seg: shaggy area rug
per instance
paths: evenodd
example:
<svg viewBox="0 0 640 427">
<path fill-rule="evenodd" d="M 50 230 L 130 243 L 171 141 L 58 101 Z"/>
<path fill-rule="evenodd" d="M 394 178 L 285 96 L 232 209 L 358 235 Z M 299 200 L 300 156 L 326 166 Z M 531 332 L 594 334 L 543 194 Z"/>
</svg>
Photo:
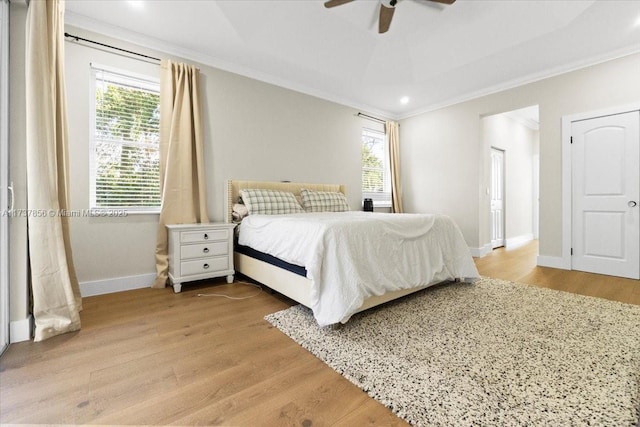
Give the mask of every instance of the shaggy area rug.
<svg viewBox="0 0 640 427">
<path fill-rule="evenodd" d="M 430 288 L 405 298 L 356 315 L 346 324 L 336 328 L 318 328 L 310 310 L 300 305 L 266 316 L 269 322 L 409 423 L 417 426 L 520 425 L 564 426 L 575 425 L 636 426 L 640 415 L 640 306 L 625 304 L 493 279 L 483 278 L 473 284 L 452 283 Z"/>
</svg>

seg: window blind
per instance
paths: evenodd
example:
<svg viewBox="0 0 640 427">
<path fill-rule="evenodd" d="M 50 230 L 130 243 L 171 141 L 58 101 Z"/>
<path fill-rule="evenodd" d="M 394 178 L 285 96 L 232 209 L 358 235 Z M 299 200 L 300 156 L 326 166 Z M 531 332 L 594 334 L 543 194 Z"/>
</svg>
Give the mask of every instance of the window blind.
<svg viewBox="0 0 640 427">
<path fill-rule="evenodd" d="M 362 130 L 362 187 L 363 197 L 367 198 L 371 198 L 375 201 L 384 202 L 390 202 L 390 186 L 389 159 L 388 152 L 385 141 L 385 133 L 365 128 Z"/>
<path fill-rule="evenodd" d="M 91 166 L 91 208 L 106 209 L 126 209 L 132 211 L 158 211 L 161 201 L 159 171 L 159 82 L 154 80 L 92 66 L 94 82 L 93 136 Z"/>
</svg>

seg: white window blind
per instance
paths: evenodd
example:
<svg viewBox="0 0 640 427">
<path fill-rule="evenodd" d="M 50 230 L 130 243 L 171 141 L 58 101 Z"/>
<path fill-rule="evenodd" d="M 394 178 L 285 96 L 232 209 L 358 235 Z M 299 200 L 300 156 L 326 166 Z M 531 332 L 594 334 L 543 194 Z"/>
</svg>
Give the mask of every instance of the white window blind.
<svg viewBox="0 0 640 427">
<path fill-rule="evenodd" d="M 93 85 L 92 134 L 91 160 L 91 209 L 125 209 L 129 211 L 144 211 L 158 212 L 161 199 L 159 173 L 159 82 L 153 79 L 102 68 L 92 64 Z"/>
<path fill-rule="evenodd" d="M 386 141 L 386 137 L 385 133 L 367 128 L 363 128 L 362 135 L 362 184 L 363 198 L 371 198 L 376 206 L 390 206 L 391 197 L 389 157 Z"/>
</svg>

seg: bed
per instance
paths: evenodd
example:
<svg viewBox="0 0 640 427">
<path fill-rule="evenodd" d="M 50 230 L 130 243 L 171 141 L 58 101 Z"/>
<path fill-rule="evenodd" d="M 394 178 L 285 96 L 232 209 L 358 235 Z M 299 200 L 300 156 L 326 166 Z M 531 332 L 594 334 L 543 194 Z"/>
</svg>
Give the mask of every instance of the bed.
<svg viewBox="0 0 640 427">
<path fill-rule="evenodd" d="M 450 218 L 440 215 L 394 214 L 382 214 L 367 212 L 303 213 L 284 215 L 249 215 L 240 223 L 234 254 L 235 271 L 240 273 L 312 309 L 320 326 L 346 322 L 353 314 L 418 291 L 444 281 L 457 280 L 472 281 L 479 276 L 460 231 Z M 233 208 L 239 200 L 242 191 L 261 189 L 291 193 L 299 200 L 303 192 L 345 193 L 345 186 L 339 185 L 281 182 L 268 182 L 228 180 L 226 190 L 226 216 L 228 223 L 233 221 Z M 316 245 L 292 245 L 278 241 L 277 228 L 289 234 L 296 231 L 302 234 L 292 242 L 314 242 L 320 230 L 329 236 Z M 412 267 L 417 264 L 414 254 L 401 252 L 417 244 L 421 245 L 416 251 L 424 250 L 424 245 L 428 245 L 430 254 L 424 258 L 432 258 L 430 267 Z M 398 244 L 386 255 L 379 256 L 380 249 L 393 243 L 398 234 L 396 222 L 404 223 L 397 242 L 410 242 L 406 244 Z M 364 266 L 349 264 L 355 252 L 365 252 Z M 389 262 L 405 263 L 406 268 L 386 268 L 376 272 L 377 265 L 388 267 Z M 299 254 L 300 250 L 322 252 L 323 257 L 316 257 L 314 253 Z M 349 242 L 357 239 L 359 246 L 349 252 Z M 384 228 L 381 232 L 371 232 L 373 226 Z M 376 274 L 381 277 L 380 282 L 389 282 L 384 285 L 376 283 Z M 298 246 L 292 249 L 287 246 Z"/>
</svg>

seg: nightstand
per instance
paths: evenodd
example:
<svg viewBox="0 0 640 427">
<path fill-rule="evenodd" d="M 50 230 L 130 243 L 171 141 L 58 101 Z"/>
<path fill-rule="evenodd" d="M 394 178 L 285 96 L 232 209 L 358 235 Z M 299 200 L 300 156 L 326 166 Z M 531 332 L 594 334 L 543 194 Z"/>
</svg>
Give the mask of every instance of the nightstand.
<svg viewBox="0 0 640 427">
<path fill-rule="evenodd" d="M 233 259 L 233 230 L 236 224 L 228 223 L 211 223 L 207 224 L 186 224 L 166 225 L 168 233 L 169 278 L 176 294 L 181 292 L 183 282 L 226 276 L 227 283 L 232 283 L 235 274 Z"/>
</svg>

